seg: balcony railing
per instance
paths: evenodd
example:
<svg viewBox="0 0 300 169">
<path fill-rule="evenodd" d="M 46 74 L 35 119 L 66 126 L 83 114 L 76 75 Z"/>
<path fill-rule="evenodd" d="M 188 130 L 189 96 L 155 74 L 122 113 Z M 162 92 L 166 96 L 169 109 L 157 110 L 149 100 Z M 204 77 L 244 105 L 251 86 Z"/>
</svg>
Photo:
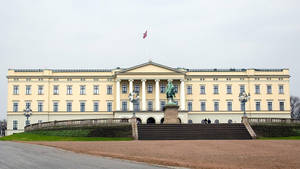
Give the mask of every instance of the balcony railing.
<svg viewBox="0 0 300 169">
<path fill-rule="evenodd" d="M 93 126 L 106 125 L 127 125 L 131 124 L 132 120 L 133 119 L 123 118 L 107 118 L 103 119 L 86 119 L 72 120 L 54 121 L 39 123 L 32 124 L 28 125 L 25 127 L 25 131 L 29 131 L 41 129 L 46 129 L 57 128 L 66 126 L 71 127 Z"/>
<path fill-rule="evenodd" d="M 248 118 L 248 122 L 251 124 L 260 123 L 299 123 L 300 125 L 300 120 L 296 119 L 286 118 Z"/>
</svg>

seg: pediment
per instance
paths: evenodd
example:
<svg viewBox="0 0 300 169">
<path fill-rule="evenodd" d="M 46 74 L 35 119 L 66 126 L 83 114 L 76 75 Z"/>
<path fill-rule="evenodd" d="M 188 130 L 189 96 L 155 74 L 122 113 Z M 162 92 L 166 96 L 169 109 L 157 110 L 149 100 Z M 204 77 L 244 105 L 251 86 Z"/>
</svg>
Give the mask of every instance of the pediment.
<svg viewBox="0 0 300 169">
<path fill-rule="evenodd" d="M 149 62 L 135 66 L 125 69 L 119 73 L 177 73 L 182 74 L 183 72 L 177 69 L 172 68 L 167 66 L 162 65 L 149 61 L 151 62 Z"/>
</svg>

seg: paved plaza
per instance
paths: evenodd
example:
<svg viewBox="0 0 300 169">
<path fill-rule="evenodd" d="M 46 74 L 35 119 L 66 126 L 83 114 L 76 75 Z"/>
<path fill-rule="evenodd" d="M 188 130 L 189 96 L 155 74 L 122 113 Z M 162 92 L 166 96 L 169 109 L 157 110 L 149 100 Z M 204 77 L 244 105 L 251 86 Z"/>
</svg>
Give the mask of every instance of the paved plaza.
<svg viewBox="0 0 300 169">
<path fill-rule="evenodd" d="M 0 141 L 0 168 L 3 169 L 67 169 L 161 169 L 165 167 L 160 167 L 146 164 L 127 161 L 109 158 L 105 158 L 83 154 L 75 153 L 68 151 L 63 150 L 50 147 L 36 145 L 30 144 L 18 143 L 14 142 Z"/>
</svg>

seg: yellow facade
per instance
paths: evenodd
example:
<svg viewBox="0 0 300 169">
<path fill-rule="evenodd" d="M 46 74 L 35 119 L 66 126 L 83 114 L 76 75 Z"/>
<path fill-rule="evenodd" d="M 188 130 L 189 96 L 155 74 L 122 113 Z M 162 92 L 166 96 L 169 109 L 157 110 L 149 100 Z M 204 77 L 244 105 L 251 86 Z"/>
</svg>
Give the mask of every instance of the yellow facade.
<svg viewBox="0 0 300 169">
<path fill-rule="evenodd" d="M 228 120 L 239 123 L 243 114 L 238 96 L 241 90 L 241 86 L 245 86 L 245 91 L 251 95 L 251 99 L 246 103 L 246 112 L 249 117 L 279 117 L 286 118 L 290 117 L 290 112 L 289 69 L 194 69 L 172 68 L 152 62 L 148 62 L 143 64 L 128 68 L 86 70 L 82 69 L 77 70 L 51 69 L 10 69 L 8 72 L 8 97 L 7 108 L 8 134 L 23 131 L 25 123 L 25 117 L 23 111 L 29 101 L 33 113 L 30 119 L 31 123 L 59 120 L 74 119 L 111 118 L 127 118 L 132 117 L 134 107 L 128 100 L 128 93 L 136 88 L 139 88 L 140 101 L 139 108 L 136 113 L 137 117 L 141 119 L 142 123 L 146 123 L 149 118 L 154 118 L 155 122 L 159 124 L 163 116 L 161 109 L 164 100 L 166 103 L 166 97 L 162 90 L 170 79 L 177 86 L 178 92 L 175 99 L 180 107 L 179 117 L 183 123 L 199 123 L 205 118 L 209 118 L 214 122 L 228 122 Z M 67 103 L 72 103 L 72 111 L 67 111 Z M 260 93 L 256 93 L 256 85 L 259 85 Z M 99 106 L 98 111 L 94 111 L 96 102 Z M 58 111 L 54 111 L 54 103 L 57 104 Z M 215 101 L 219 103 L 219 110 L 216 109 Z M 95 86 L 98 86 L 99 93 L 95 92 Z M 112 104 L 111 111 L 108 111 L 109 104 Z M 111 86 L 111 94 L 107 92 Z M 261 104 L 257 110 L 257 102 Z M 271 86 L 271 90 L 267 91 L 268 86 Z M 54 91 L 57 85 L 57 93 Z M 231 102 L 232 108 L 230 108 L 229 102 Z M 81 106 L 85 108 L 81 112 Z M 71 87 L 71 92 L 67 89 Z M 218 89 L 218 93 L 213 92 Z M 205 106 L 201 105 L 204 101 Z M 80 90 L 83 86 L 84 90 Z M 30 90 L 25 91 L 30 87 Z"/>
</svg>

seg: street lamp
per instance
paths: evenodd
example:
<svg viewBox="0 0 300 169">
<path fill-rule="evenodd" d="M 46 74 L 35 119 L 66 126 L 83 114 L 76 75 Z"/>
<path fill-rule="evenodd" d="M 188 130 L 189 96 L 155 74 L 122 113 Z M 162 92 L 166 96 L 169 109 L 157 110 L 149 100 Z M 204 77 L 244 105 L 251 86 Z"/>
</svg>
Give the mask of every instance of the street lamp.
<svg viewBox="0 0 300 169">
<path fill-rule="evenodd" d="M 246 117 L 246 103 L 250 98 L 250 93 L 247 94 L 246 92 L 243 92 L 239 94 L 239 100 L 243 105 L 244 103 L 244 115 L 242 116 Z"/>
<path fill-rule="evenodd" d="M 130 92 L 128 97 L 130 102 L 134 105 L 139 102 L 139 94 L 135 92 Z M 133 118 L 135 118 L 135 109 L 133 106 Z"/>
<path fill-rule="evenodd" d="M 27 119 L 26 122 L 26 126 L 29 125 L 30 125 L 29 118 L 32 114 L 32 111 L 29 107 L 28 105 L 25 110 L 24 108 L 24 115 Z"/>
</svg>

